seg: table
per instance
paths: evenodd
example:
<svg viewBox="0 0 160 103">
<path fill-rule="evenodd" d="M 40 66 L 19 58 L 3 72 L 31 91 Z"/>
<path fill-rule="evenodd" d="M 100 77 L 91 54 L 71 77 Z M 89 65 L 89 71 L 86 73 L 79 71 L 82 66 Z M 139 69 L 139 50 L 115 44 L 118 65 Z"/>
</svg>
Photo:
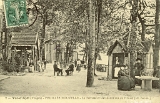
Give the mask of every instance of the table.
<svg viewBox="0 0 160 103">
<path fill-rule="evenodd" d="M 146 90 L 147 90 L 151 91 L 152 89 L 152 80 L 159 80 L 159 78 L 148 76 L 141 76 L 141 77 L 139 76 L 135 76 L 135 78 L 140 79 L 142 80 L 141 89 Z"/>
</svg>

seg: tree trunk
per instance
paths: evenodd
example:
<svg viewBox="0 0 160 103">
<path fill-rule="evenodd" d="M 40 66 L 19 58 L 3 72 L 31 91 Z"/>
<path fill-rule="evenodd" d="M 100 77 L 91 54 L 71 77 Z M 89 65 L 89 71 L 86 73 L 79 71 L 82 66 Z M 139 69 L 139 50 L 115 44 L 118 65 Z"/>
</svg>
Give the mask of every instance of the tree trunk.
<svg viewBox="0 0 160 103">
<path fill-rule="evenodd" d="M 146 28 L 144 20 L 141 25 L 142 25 L 142 29 L 141 40 L 144 41 L 145 41 Z"/>
<path fill-rule="evenodd" d="M 160 66 L 159 61 L 160 63 L 159 58 L 160 44 L 160 39 L 159 41 L 160 37 L 160 17 L 159 19 L 160 13 L 160 0 L 156 0 L 156 8 L 155 23 L 155 28 L 156 26 L 155 31 L 155 43 L 154 58 L 154 68 L 157 68 L 157 66 Z M 159 79 L 159 86 L 160 84 L 160 78 Z M 159 93 L 160 91 L 160 86 L 159 88 Z M 159 77 L 160 77 L 160 73 L 159 72 Z"/>
<path fill-rule="evenodd" d="M 96 70 L 96 63 L 97 57 L 99 53 L 99 41 L 100 37 L 99 39 L 100 35 L 100 27 L 99 29 L 100 25 L 100 17 L 102 9 L 102 0 L 96 0 L 96 11 L 95 16 L 96 14 L 95 18 L 96 16 L 96 22 L 95 20 L 96 24 L 96 32 L 95 30 L 96 34 L 96 39 L 95 37 L 96 41 L 96 45 L 97 44 L 95 49 L 95 53 L 94 66 L 94 75 L 97 76 L 95 72 Z"/>
<path fill-rule="evenodd" d="M 137 58 L 136 53 L 136 49 L 135 51 L 136 45 L 136 35 L 135 30 L 137 25 L 135 21 L 134 23 L 133 21 L 132 26 L 130 40 L 130 68 L 133 69 L 134 68 L 134 64 L 136 60 L 136 56 Z"/>
<path fill-rule="evenodd" d="M 137 28 L 137 14 L 138 0 L 133 0 L 133 6 L 131 12 L 131 23 L 132 27 L 131 28 L 130 43 L 129 47 L 130 55 L 130 64 L 131 72 L 134 67 L 134 64 L 136 60 L 136 48 L 135 50 L 136 46 L 136 37 L 137 39 L 136 32 L 134 32 L 138 30 L 136 30 Z"/>
<path fill-rule="evenodd" d="M 2 38 L 3 32 L 1 30 L 0 35 L 0 39 L 1 37 L 0 42 L 0 56 L 1 58 L 0 59 L 3 60 L 2 49 Z"/>
<path fill-rule="evenodd" d="M 142 28 L 141 40 L 144 41 L 145 41 L 145 39 L 146 27 L 144 18 L 141 18 L 139 13 L 138 17 L 141 24 Z"/>
<path fill-rule="evenodd" d="M 88 56 L 88 50 L 85 50 L 85 61 L 87 64 Z M 86 46 L 88 46 L 86 42 L 85 44 L 85 48 L 89 48 Z"/>
<path fill-rule="evenodd" d="M 69 43 L 67 41 L 66 50 L 66 58 L 65 56 L 66 60 L 65 63 L 67 64 L 69 62 L 69 58 L 68 54 L 69 50 Z"/>
<path fill-rule="evenodd" d="M 96 63 L 97 57 L 98 53 L 97 55 L 97 50 L 95 50 L 95 54 L 94 63 L 94 76 L 97 76 L 96 71 L 95 73 L 96 69 Z"/>
<path fill-rule="evenodd" d="M 160 33 L 159 35 L 160 31 L 160 21 L 159 17 L 160 13 L 160 0 L 156 0 L 156 9 L 155 22 L 155 36 L 154 34 L 155 38 L 155 43 L 154 56 L 154 67 L 155 69 L 158 65 L 159 59 L 159 45 Z"/>
<path fill-rule="evenodd" d="M 89 25 L 90 23 L 89 27 L 90 27 L 89 33 L 90 31 L 89 36 L 89 47 L 88 60 L 88 64 L 87 77 L 87 81 L 86 86 L 88 87 L 92 87 L 92 86 L 94 82 L 94 74 L 93 72 L 94 68 L 94 64 L 95 50 L 95 7 L 94 3 L 95 5 L 95 0 L 89 0 L 89 4 L 90 2 L 89 7 Z"/>
<path fill-rule="evenodd" d="M 7 61 L 7 40 L 8 38 L 7 33 L 8 35 L 7 30 L 6 26 L 4 32 L 5 36 L 5 40 L 4 43 L 5 41 L 4 46 L 5 48 L 3 54 L 4 52 L 4 57 L 3 55 L 4 61 Z"/>
<path fill-rule="evenodd" d="M 42 36 L 41 45 L 40 56 L 37 58 L 41 57 L 42 60 L 46 59 L 45 58 L 45 43 L 44 45 L 45 37 L 46 23 L 47 18 L 47 14 L 44 9 L 43 14 L 43 18 L 42 23 L 43 21 L 42 28 L 42 33 L 41 38 Z"/>
</svg>

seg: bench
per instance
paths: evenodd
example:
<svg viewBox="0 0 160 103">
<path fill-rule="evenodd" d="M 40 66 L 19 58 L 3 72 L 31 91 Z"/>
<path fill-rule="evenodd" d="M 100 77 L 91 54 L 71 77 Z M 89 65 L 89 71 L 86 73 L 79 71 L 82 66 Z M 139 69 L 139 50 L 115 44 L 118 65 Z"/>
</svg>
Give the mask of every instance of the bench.
<svg viewBox="0 0 160 103">
<path fill-rule="evenodd" d="M 135 76 L 135 78 L 140 79 L 142 80 L 141 89 L 146 90 L 147 90 L 151 91 L 152 89 L 152 80 L 159 80 L 159 78 L 148 76 L 141 76 L 141 77 L 139 76 Z"/>
</svg>

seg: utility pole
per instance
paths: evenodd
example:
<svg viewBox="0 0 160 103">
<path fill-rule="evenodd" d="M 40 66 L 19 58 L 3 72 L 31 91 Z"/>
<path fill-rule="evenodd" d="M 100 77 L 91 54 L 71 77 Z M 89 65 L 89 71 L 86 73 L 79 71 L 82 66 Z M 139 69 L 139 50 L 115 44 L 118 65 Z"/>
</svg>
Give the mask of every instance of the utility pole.
<svg viewBox="0 0 160 103">
<path fill-rule="evenodd" d="M 95 51 L 95 35 L 96 37 L 95 32 L 96 34 L 95 27 L 95 0 L 89 0 L 89 45 L 88 49 L 89 48 L 88 58 L 88 62 L 87 77 L 87 81 L 86 86 L 88 87 L 92 87 L 92 86 L 94 82 L 94 65 Z"/>
</svg>

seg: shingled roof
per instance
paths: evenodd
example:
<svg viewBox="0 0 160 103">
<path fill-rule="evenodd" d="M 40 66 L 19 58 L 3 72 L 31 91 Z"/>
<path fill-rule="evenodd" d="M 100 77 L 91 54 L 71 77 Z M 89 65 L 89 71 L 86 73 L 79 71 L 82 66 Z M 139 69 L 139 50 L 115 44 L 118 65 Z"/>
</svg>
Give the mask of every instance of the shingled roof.
<svg viewBox="0 0 160 103">
<path fill-rule="evenodd" d="M 149 50 L 152 44 L 153 47 L 153 45 L 150 41 L 146 41 L 144 42 L 139 42 L 135 45 L 137 45 L 136 51 L 137 49 L 137 52 L 141 53 L 145 53 L 149 52 Z M 111 55 L 111 54 L 113 50 L 117 45 L 118 43 L 124 51 L 127 52 L 127 49 L 125 40 L 121 41 L 120 40 L 116 40 L 114 44 L 110 46 L 108 50 L 107 55 Z"/>
<path fill-rule="evenodd" d="M 12 35 L 11 40 L 11 45 L 14 46 L 28 46 L 35 45 L 37 40 L 38 34 L 36 33 L 30 33 L 16 32 L 12 32 L 11 35 Z"/>
<path fill-rule="evenodd" d="M 118 43 L 126 53 L 127 49 L 127 48 L 125 43 L 120 41 L 116 40 L 114 44 L 110 46 L 108 50 L 107 55 L 111 55 L 111 54 L 113 50 L 117 45 Z"/>
</svg>

